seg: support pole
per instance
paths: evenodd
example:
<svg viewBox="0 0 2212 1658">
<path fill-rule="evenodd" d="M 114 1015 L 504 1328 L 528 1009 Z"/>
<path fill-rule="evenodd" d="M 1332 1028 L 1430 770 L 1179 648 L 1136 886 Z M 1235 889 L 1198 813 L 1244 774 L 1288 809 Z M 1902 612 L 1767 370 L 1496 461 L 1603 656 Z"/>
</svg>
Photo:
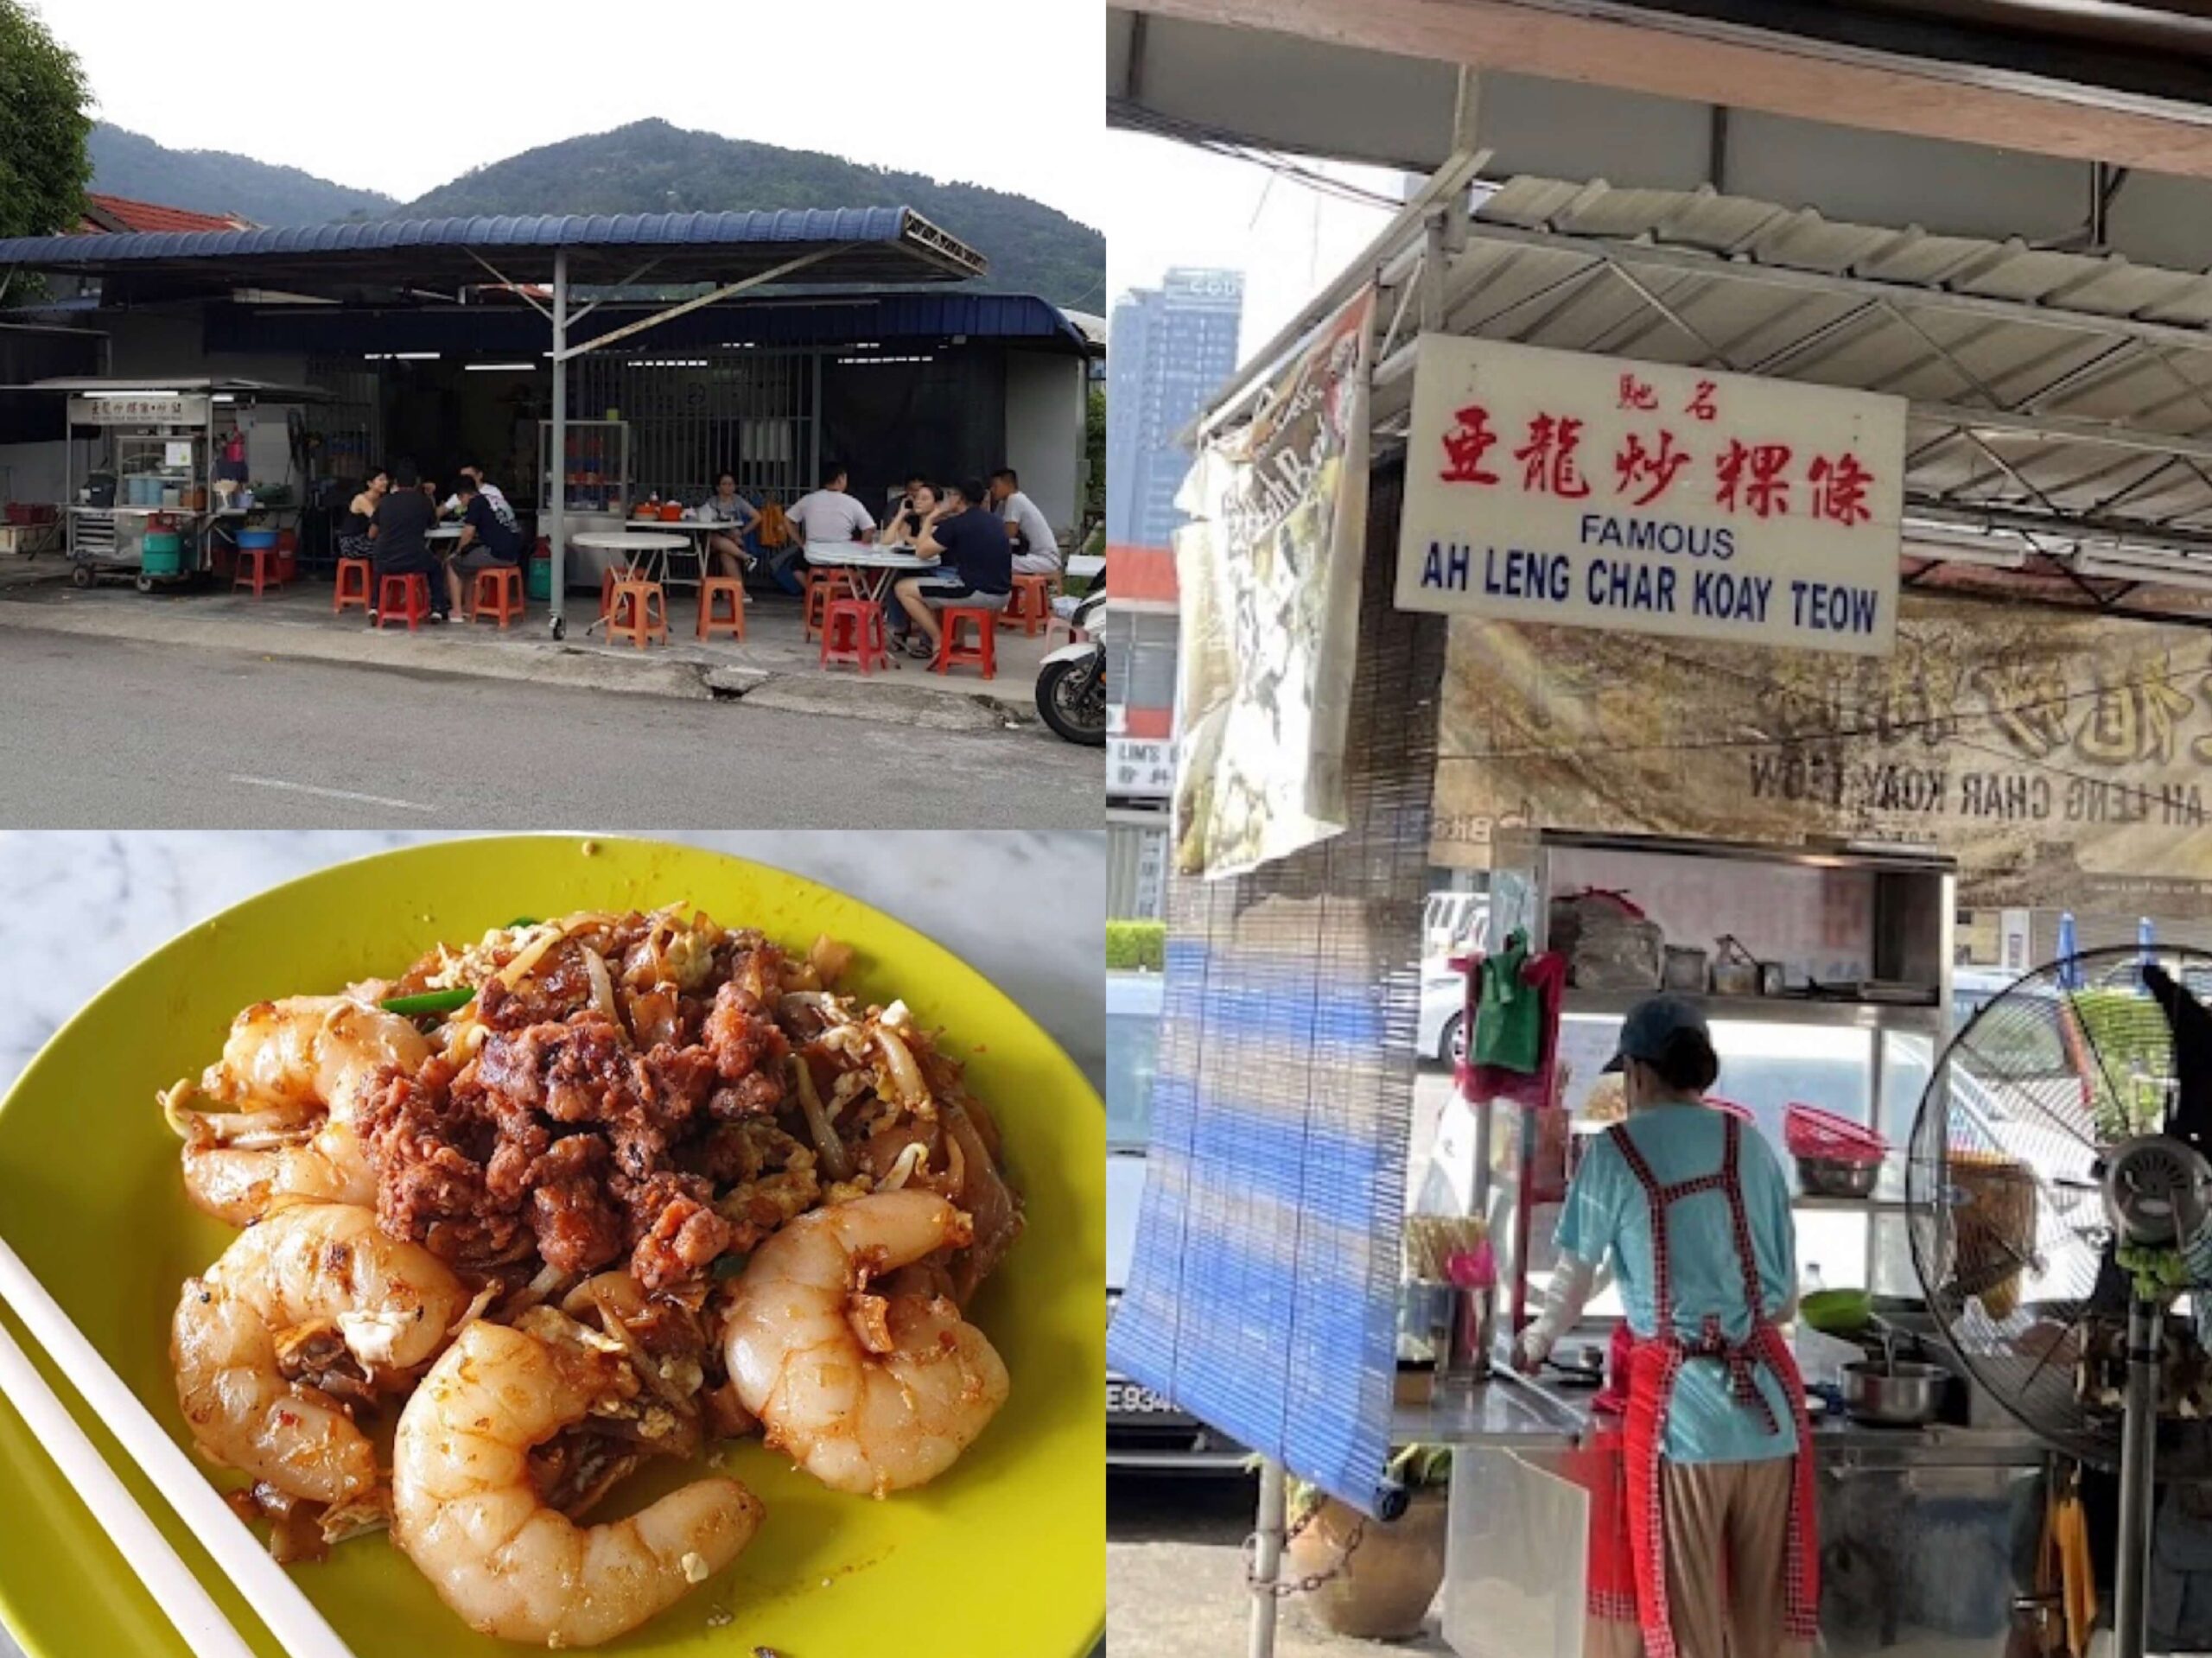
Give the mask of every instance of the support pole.
<svg viewBox="0 0 2212 1658">
<path fill-rule="evenodd" d="M 552 303 L 550 317 L 552 341 L 552 391 L 549 464 L 550 473 L 550 629 L 556 640 L 565 637 L 566 524 L 565 520 L 567 397 L 568 257 L 565 247 L 555 251 Z"/>
<path fill-rule="evenodd" d="M 1264 1457 L 1260 1462 L 1248 1658 L 1274 1658 L 1279 1602 L 1275 1589 L 1280 1575 L 1287 1521 L 1286 1475 L 1281 1463 Z"/>
<path fill-rule="evenodd" d="M 2157 1431 L 2158 1381 L 2162 1313 L 2158 1305 L 2137 1297 L 2131 1299 L 2128 1324 L 2126 1394 L 2122 1430 L 2114 1629 L 2116 1658 L 2145 1658 L 2145 1598 L 2154 1498 L 2152 1457 Z"/>
</svg>

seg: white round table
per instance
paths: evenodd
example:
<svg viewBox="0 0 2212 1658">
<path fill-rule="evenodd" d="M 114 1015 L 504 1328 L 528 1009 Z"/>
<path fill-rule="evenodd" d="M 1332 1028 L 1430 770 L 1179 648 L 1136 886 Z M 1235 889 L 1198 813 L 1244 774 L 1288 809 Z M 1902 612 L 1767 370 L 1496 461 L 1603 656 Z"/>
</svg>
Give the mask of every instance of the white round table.
<svg viewBox="0 0 2212 1658">
<path fill-rule="evenodd" d="M 849 551 L 842 545 L 809 543 L 803 551 L 809 565 L 847 569 L 866 598 L 880 606 L 890 585 L 900 575 L 939 569 L 938 562 L 924 559 L 906 549 L 852 543 Z"/>
<path fill-rule="evenodd" d="M 624 560 L 624 576 L 633 579 L 642 572 L 649 580 L 660 581 L 664 576 L 665 555 L 669 550 L 683 549 L 690 544 L 686 537 L 656 530 L 633 532 L 586 532 L 568 538 L 576 545 L 613 554 Z M 602 617 L 588 625 L 587 633 L 604 625 L 606 618 Z"/>
</svg>

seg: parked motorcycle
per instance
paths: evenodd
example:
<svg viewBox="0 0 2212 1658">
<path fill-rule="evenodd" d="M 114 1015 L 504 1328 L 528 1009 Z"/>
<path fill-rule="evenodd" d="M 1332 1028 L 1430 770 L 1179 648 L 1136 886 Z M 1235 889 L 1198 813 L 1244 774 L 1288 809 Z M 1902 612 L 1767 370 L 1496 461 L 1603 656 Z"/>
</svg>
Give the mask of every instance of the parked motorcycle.
<svg viewBox="0 0 2212 1658">
<path fill-rule="evenodd" d="M 1078 599 L 1055 600 L 1055 610 L 1069 622 L 1073 641 L 1049 653 L 1041 664 L 1036 689 L 1037 703 L 1041 718 L 1065 740 L 1087 746 L 1103 746 L 1106 733 L 1107 698 L 1104 645 L 1099 636 L 1108 595 L 1103 582 Z"/>
</svg>

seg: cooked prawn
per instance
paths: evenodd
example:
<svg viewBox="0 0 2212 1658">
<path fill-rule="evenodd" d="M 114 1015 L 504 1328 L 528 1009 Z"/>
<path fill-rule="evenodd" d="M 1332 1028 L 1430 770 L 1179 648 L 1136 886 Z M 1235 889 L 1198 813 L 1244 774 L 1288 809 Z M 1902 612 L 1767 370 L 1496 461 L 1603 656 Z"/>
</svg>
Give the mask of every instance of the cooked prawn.
<svg viewBox="0 0 2212 1658">
<path fill-rule="evenodd" d="M 940 1473 L 979 1435 L 1008 1394 L 1008 1377 L 998 1353 L 949 1298 L 917 1293 L 869 1293 L 871 1280 L 970 1241 L 969 1222 L 950 1203 L 927 1191 L 905 1189 L 875 1193 L 808 1213 L 789 1223 L 754 1252 L 735 1289 L 724 1328 L 726 1367 L 743 1406 L 764 1424 L 766 1439 L 835 1490 L 879 1496 L 922 1483 Z"/>
<path fill-rule="evenodd" d="M 374 1449 L 330 1388 L 362 1394 L 396 1391 L 435 1355 L 471 1300 L 462 1283 L 427 1250 L 384 1236 L 371 1209 L 340 1204 L 301 1204 L 281 1207 L 241 1234 L 205 1275 L 186 1280 L 173 1324 L 172 1357 L 183 1413 L 202 1453 L 295 1496 L 334 1503 L 360 1497 L 378 1483 Z M 334 1336 L 315 1380 L 289 1373 L 283 1356 L 313 1346 L 315 1335 Z"/>
<path fill-rule="evenodd" d="M 233 1224 L 245 1225 L 280 1197 L 365 1205 L 375 1202 L 374 1178 L 353 1126 L 360 1092 L 387 1066 L 411 1074 L 428 1059 L 431 1045 L 408 1020 L 344 996 L 300 996 L 250 1006 L 235 1019 L 219 1061 L 205 1071 L 198 1088 L 214 1099 L 241 1109 L 212 1113 L 188 1109 L 194 1085 L 181 1082 L 162 1099 L 166 1116 L 186 1141 L 183 1161 L 186 1191 L 199 1208 Z"/>
<path fill-rule="evenodd" d="M 585 1528 L 542 1502 L 531 1476 L 529 1452 L 637 1386 L 620 1358 L 589 1345 L 547 1339 L 532 1331 L 560 1318 L 537 1308 L 517 1329 L 479 1321 L 467 1326 L 410 1399 L 398 1422 L 393 1480 L 393 1536 L 455 1612 L 482 1635 L 556 1647 L 590 1646 L 620 1636 L 663 1610 L 733 1559 L 752 1538 L 764 1510 L 742 1483 L 720 1477 L 695 1480 L 630 1517 Z"/>
</svg>

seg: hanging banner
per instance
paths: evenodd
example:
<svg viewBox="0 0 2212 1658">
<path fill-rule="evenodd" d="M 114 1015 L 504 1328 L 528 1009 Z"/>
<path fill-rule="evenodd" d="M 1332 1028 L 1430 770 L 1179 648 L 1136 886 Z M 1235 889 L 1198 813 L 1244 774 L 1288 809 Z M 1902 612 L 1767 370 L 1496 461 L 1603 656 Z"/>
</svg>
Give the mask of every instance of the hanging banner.
<svg viewBox="0 0 2212 1658">
<path fill-rule="evenodd" d="M 1180 725 L 1175 791 L 1176 870 L 1211 879 L 1242 873 L 1343 832 L 1343 755 L 1358 617 L 1368 480 L 1368 372 L 1374 301 L 1371 286 L 1339 312 L 1310 346 L 1277 373 L 1251 422 L 1215 439 L 1200 454 L 1177 504 L 1193 520 L 1174 537 L 1184 628 L 1179 661 Z"/>
<path fill-rule="evenodd" d="M 1962 904 L 2212 916 L 2212 632 L 1931 599 L 1906 602 L 1893 656 L 1878 661 L 1466 620 L 1453 623 L 1441 707 L 1433 854 L 1440 864 L 1483 867 L 1499 829 L 1548 827 L 1785 844 L 1833 838 L 1929 845 L 1959 860 Z"/>
<path fill-rule="evenodd" d="M 1485 340 L 1427 334 L 1419 340 L 1395 600 L 1399 607 L 1622 632 L 1882 656 L 1896 634 L 1906 403 L 1902 398 L 1746 376 L 1541 349 Z"/>
</svg>

